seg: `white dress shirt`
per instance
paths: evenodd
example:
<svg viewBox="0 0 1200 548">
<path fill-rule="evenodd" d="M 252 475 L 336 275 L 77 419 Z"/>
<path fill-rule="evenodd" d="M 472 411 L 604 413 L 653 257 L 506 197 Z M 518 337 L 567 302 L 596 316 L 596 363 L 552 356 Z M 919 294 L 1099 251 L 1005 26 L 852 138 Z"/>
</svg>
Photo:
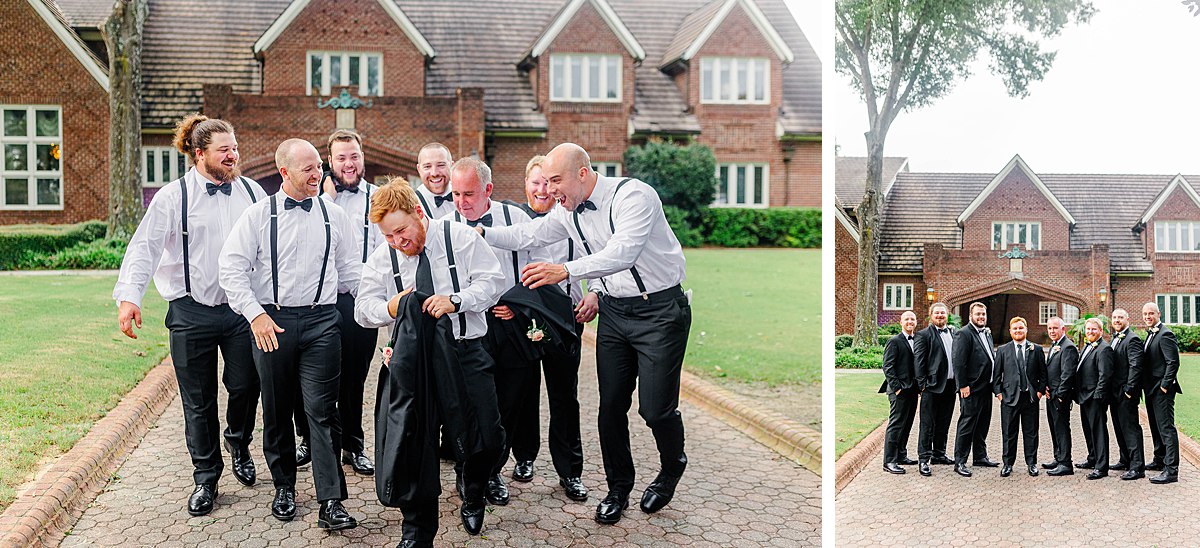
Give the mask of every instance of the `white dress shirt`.
<svg viewBox="0 0 1200 548">
<path fill-rule="evenodd" d="M 582 248 L 576 250 L 577 244 L 569 238 L 548 245 L 540 249 L 547 255 L 547 262 L 555 264 L 564 264 L 582 256 Z M 565 281 L 560 284 L 566 292 L 569 288 L 570 297 L 573 305 L 578 305 L 582 298 L 583 290 L 582 281 Z M 548 215 L 549 211 L 542 214 L 533 213 L 532 220 Z M 560 204 L 554 203 L 552 209 L 561 209 Z M 597 282 L 595 287 L 600 287 Z M 593 283 L 589 279 L 589 284 Z"/>
<path fill-rule="evenodd" d="M 170 301 L 186 296 L 184 270 L 181 213 L 182 198 L 180 184 L 176 181 L 163 186 L 154 196 L 127 248 L 112 296 L 116 301 L 127 301 L 139 306 L 152 277 L 159 293 L 165 300 Z M 193 167 L 183 176 L 183 184 L 187 184 L 189 246 L 188 255 L 191 283 L 191 296 L 202 305 L 215 306 L 228 303 L 226 292 L 219 284 L 218 259 L 221 249 L 237 220 L 253 202 L 241 179 L 231 182 L 231 192 L 228 196 L 221 192 L 209 196 L 206 183 L 211 183 Z M 257 182 L 246 179 L 254 193 L 254 200 L 263 201 L 268 195 Z"/>
<path fill-rule="evenodd" d="M 565 264 L 571 281 L 600 278 L 600 288 L 614 297 L 634 297 L 641 293 L 629 268 L 636 267 L 648 293 L 658 292 L 680 284 L 685 278 L 685 259 L 677 239 L 667 223 L 660 199 L 652 187 L 636 179 L 631 180 L 622 187 L 619 197 L 613 194 L 621 179 L 598 176 L 596 186 L 586 200 L 593 202 L 597 208 L 578 215 L 580 226 L 592 254 Z M 573 212 L 560 207 L 531 223 L 526 223 L 507 228 L 484 230 L 488 242 L 501 249 L 521 249 L 544 246 L 568 238 L 575 240 L 576 251 L 586 249 L 575 226 Z M 609 229 L 610 213 L 615 227 L 615 233 Z"/>
<path fill-rule="evenodd" d="M 220 284 L 228 295 L 231 308 L 250 321 L 264 312 L 264 307 L 275 304 L 280 306 L 293 307 L 335 303 L 339 287 L 348 287 L 351 295 L 356 293 L 361 272 L 361 262 L 352 237 L 357 228 L 341 208 L 322 197 L 308 198 L 315 201 L 308 212 L 299 207 L 289 210 L 285 208 L 286 193 L 280 192 L 251 206 L 237 222 L 220 255 Z M 278 224 L 277 250 L 279 302 L 275 303 L 273 291 L 270 208 L 271 200 L 277 200 Z M 324 203 L 328 211 L 330 228 L 330 247 L 319 301 L 315 303 L 325 249 L 326 231 L 320 202 Z"/>
<path fill-rule="evenodd" d="M 386 242 L 378 226 L 370 222 L 369 217 L 370 200 L 379 188 L 361 179 L 358 186 L 358 193 L 344 190 L 335 194 L 331 201 L 341 207 L 346 214 L 357 228 L 353 233 L 355 245 L 361 262 L 365 262 L 370 253 Z M 364 251 L 364 239 L 367 245 Z M 340 288 L 339 292 L 346 292 Z"/>
<path fill-rule="evenodd" d="M 455 212 L 456 208 L 452 200 L 444 200 L 440 206 L 437 203 L 434 198 L 434 194 L 422 184 L 415 189 L 418 194 L 419 201 L 422 205 L 422 209 L 429 209 L 426 213 L 430 219 L 440 219 Z M 452 193 L 451 185 L 447 184 L 446 190 L 443 196 L 450 197 Z"/>
<path fill-rule="evenodd" d="M 464 224 L 443 219 L 428 222 L 424 251 L 428 258 L 436 295 L 448 295 L 457 294 L 461 300 L 459 312 L 448 314 L 458 338 L 475 339 L 487 333 L 485 314 L 506 290 L 501 265 L 487 243 L 471 228 Z M 388 301 L 398 292 L 394 278 L 389 245 L 377 248 L 362 266 L 362 274 L 355 306 L 355 321 L 367 328 L 390 326 L 395 320 L 388 312 Z M 415 286 L 419 256 L 409 256 L 397 251 L 402 288 L 407 289 Z M 444 228 L 450 226 L 456 269 L 459 276 L 460 291 L 455 293 L 446 254 Z M 459 315 L 466 316 L 466 334 L 459 332 Z"/>
<path fill-rule="evenodd" d="M 520 282 L 520 274 L 526 265 L 532 262 L 549 262 L 552 256 L 543 248 L 533 248 L 529 250 L 515 251 L 509 251 L 492 246 L 493 251 L 501 266 L 501 271 L 504 276 L 504 283 L 505 291 Z M 533 221 L 522 209 L 495 201 L 489 199 L 488 208 L 480 217 L 491 215 L 491 226 L 484 229 L 510 226 Z M 446 217 L 460 223 L 467 223 L 466 218 L 456 211 L 451 215 Z M 508 211 L 508 223 L 505 217 L 505 207 Z"/>
</svg>

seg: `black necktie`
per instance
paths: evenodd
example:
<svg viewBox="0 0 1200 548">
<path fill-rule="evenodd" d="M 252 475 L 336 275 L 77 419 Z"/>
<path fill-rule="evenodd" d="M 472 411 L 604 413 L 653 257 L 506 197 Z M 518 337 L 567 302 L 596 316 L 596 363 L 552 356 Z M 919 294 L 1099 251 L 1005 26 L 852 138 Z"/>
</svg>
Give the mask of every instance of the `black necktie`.
<svg viewBox="0 0 1200 548">
<path fill-rule="evenodd" d="M 218 192 L 221 192 L 227 196 L 231 195 L 232 184 L 226 184 L 218 185 L 211 182 L 206 182 L 206 187 L 208 195 L 212 196 Z"/>
<path fill-rule="evenodd" d="M 434 198 L 435 203 L 435 207 L 441 207 L 442 204 L 446 202 L 452 202 L 452 193 L 448 193 L 440 196 L 435 195 Z"/>
<path fill-rule="evenodd" d="M 1026 369 L 1025 346 L 1023 343 L 1016 346 L 1017 351 L 1021 382 L 1022 382 L 1022 390 L 1027 390 L 1030 384 L 1027 377 Z"/>
<path fill-rule="evenodd" d="M 474 227 L 480 224 L 482 224 L 487 227 L 492 227 L 492 218 L 490 213 L 485 215 L 474 221 L 468 220 L 466 222 L 469 226 Z"/>
<path fill-rule="evenodd" d="M 592 210 L 594 211 L 598 209 L 595 204 L 588 200 L 586 200 L 581 203 L 575 208 L 575 214 L 583 214 L 587 210 Z"/>
<path fill-rule="evenodd" d="M 429 295 L 434 295 L 434 286 L 432 278 L 431 269 L 427 255 L 424 249 L 419 253 L 419 261 L 417 267 L 415 286 L 415 291 Z"/>
<path fill-rule="evenodd" d="M 346 186 L 339 184 L 335 182 L 335 188 L 336 192 L 340 192 L 347 191 L 353 193 L 359 193 L 359 186 L 355 185 L 356 186 Z"/>
<path fill-rule="evenodd" d="M 306 199 L 302 201 L 297 201 L 289 197 L 285 199 L 285 210 L 290 210 L 296 207 L 300 207 L 307 212 L 311 210 L 312 206 L 312 199 Z"/>
</svg>

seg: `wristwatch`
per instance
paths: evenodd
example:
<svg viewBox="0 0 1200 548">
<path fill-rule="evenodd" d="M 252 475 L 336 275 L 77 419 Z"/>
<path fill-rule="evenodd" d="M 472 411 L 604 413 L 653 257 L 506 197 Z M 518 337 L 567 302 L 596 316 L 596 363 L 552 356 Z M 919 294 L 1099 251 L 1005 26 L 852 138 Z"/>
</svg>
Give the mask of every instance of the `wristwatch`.
<svg viewBox="0 0 1200 548">
<path fill-rule="evenodd" d="M 450 303 L 454 306 L 454 312 L 458 312 L 460 310 L 462 301 L 460 297 L 456 293 L 449 296 Z"/>
</svg>

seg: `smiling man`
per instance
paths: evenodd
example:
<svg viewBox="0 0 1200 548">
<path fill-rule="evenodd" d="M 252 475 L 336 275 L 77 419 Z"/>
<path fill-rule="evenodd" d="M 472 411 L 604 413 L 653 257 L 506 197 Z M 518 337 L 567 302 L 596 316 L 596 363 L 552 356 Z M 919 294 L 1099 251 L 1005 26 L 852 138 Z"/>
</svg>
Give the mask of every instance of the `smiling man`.
<svg viewBox="0 0 1200 548">
<path fill-rule="evenodd" d="M 1153 483 L 1164 484 L 1178 482 L 1179 445 L 1174 416 L 1174 401 L 1177 394 L 1182 392 L 1177 377 L 1180 364 L 1177 339 L 1169 327 L 1160 321 L 1160 310 L 1156 303 L 1148 302 L 1143 306 L 1142 315 L 1147 331 L 1143 355 L 1143 385 L 1146 395 L 1147 411 L 1153 444 L 1153 462 L 1145 468 L 1161 472 L 1149 480 Z"/>
<path fill-rule="evenodd" d="M 422 183 L 416 190 L 417 196 L 424 212 L 429 219 L 439 219 L 455 211 L 451 186 L 450 172 L 453 164 L 453 159 L 450 150 L 443 144 L 434 142 L 423 145 L 418 154 L 417 167 Z"/>
<path fill-rule="evenodd" d="M 1021 431 L 1025 462 L 1029 476 L 1037 476 L 1038 423 L 1037 418 L 1040 400 L 1046 391 L 1046 374 L 1045 357 L 1041 347 L 1027 340 L 1028 325 L 1025 319 L 1019 316 L 1011 319 L 1009 323 L 1010 342 L 998 348 L 995 355 L 995 375 L 993 390 L 1000 404 L 1002 436 L 1002 462 L 1001 477 L 1008 477 L 1012 472 L 1015 461 L 1018 429 Z"/>
<path fill-rule="evenodd" d="M 1076 376 L 1076 400 L 1079 404 L 1087 451 L 1086 462 L 1075 464 L 1079 468 L 1089 468 L 1094 469 L 1086 477 L 1089 481 L 1107 477 L 1109 464 L 1109 447 L 1108 432 L 1105 418 L 1109 396 L 1108 387 L 1112 380 L 1112 352 L 1108 344 L 1102 337 L 1102 329 L 1100 321 L 1095 318 L 1088 318 L 1085 323 L 1085 342 L 1080 358 Z"/>
<path fill-rule="evenodd" d="M 1110 414 L 1119 449 L 1118 463 L 1109 468 L 1113 470 L 1125 470 L 1121 480 L 1132 480 L 1144 477 L 1145 463 L 1144 458 L 1143 433 L 1139 422 L 1138 407 L 1141 391 L 1143 341 L 1129 325 L 1129 314 L 1125 309 L 1117 308 L 1111 314 L 1112 336 L 1110 345 L 1113 353 L 1113 378 L 1110 384 Z"/>
</svg>

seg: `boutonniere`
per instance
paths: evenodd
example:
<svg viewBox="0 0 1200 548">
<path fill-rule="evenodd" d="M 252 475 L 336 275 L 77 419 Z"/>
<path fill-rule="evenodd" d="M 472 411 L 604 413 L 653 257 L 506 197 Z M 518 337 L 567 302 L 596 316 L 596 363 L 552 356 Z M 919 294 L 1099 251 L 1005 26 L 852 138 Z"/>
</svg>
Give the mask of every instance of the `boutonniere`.
<svg viewBox="0 0 1200 548">
<path fill-rule="evenodd" d="M 1100 340 L 1099 339 L 1096 341 L 1087 343 L 1087 345 L 1094 349 L 1099 345 Z"/>
<path fill-rule="evenodd" d="M 382 364 L 386 366 L 389 364 L 393 353 L 392 343 L 390 341 L 388 345 L 380 349 L 382 356 Z"/>
<path fill-rule="evenodd" d="M 1127 333 L 1123 331 L 1115 336 L 1114 339 L 1115 341 L 1119 341 L 1124 339 Z"/>
<path fill-rule="evenodd" d="M 1160 331 L 1161 328 L 1157 326 L 1150 328 L 1148 331 L 1153 334 L 1155 334 Z"/>
<path fill-rule="evenodd" d="M 1052 346 L 1050 353 L 1052 355 L 1060 351 L 1061 350 L 1061 346 L 1057 345 Z"/>
<path fill-rule="evenodd" d="M 544 330 L 538 327 L 535 318 L 532 322 L 531 326 L 527 332 L 527 338 L 534 342 L 539 342 L 544 340 L 548 340 Z"/>
<path fill-rule="evenodd" d="M 980 330 L 980 331 L 982 334 L 989 335 L 990 337 L 991 331 L 990 333 L 990 328 L 986 327 L 985 327 Z"/>
</svg>

